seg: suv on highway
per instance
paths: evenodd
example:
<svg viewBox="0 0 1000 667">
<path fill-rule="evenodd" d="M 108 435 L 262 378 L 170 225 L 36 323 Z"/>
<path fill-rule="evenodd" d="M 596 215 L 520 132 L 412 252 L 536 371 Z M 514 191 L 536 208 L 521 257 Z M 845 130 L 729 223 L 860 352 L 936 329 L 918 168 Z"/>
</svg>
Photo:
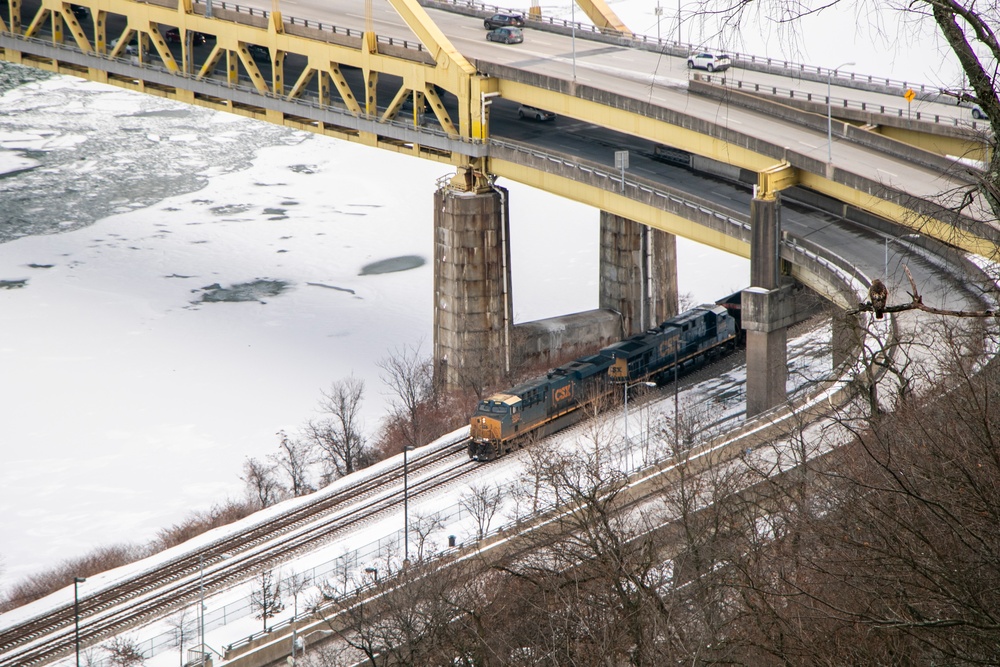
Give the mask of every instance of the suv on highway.
<svg viewBox="0 0 1000 667">
<path fill-rule="evenodd" d="M 687 60 L 687 67 L 691 69 L 695 68 L 704 69 L 710 72 L 727 70 L 731 65 L 731 61 L 728 55 L 722 54 L 715 54 L 707 52 L 703 52 L 690 55 Z"/>
<path fill-rule="evenodd" d="M 500 27 L 508 26 L 519 27 L 523 27 L 525 24 L 523 16 L 519 14 L 507 14 L 499 13 L 484 19 L 484 25 L 486 29 L 491 30 Z"/>
<path fill-rule="evenodd" d="M 486 37 L 488 41 L 500 42 L 510 44 L 523 42 L 523 33 L 521 29 L 517 27 L 508 26 L 496 28 L 486 33 Z"/>
<path fill-rule="evenodd" d="M 550 121 L 555 119 L 556 115 L 551 112 L 527 105 L 521 104 L 518 110 L 518 115 L 520 119 L 528 118 L 532 118 L 538 121 Z"/>
<path fill-rule="evenodd" d="M 980 120 L 986 118 L 986 115 L 978 105 L 973 105 L 971 109 L 971 113 L 974 119 Z"/>
</svg>

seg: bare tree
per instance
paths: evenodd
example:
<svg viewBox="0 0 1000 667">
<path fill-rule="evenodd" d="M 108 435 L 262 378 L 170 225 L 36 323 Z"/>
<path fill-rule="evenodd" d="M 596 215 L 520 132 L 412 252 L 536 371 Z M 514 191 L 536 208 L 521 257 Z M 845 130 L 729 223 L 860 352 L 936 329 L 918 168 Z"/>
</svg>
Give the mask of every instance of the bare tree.
<svg viewBox="0 0 1000 667">
<path fill-rule="evenodd" d="M 179 653 L 180 667 L 183 667 L 185 662 L 184 653 L 186 642 L 196 631 L 194 624 L 195 619 L 194 615 L 189 615 L 189 609 L 185 608 L 170 617 L 167 621 L 168 631 L 173 643 L 178 649 Z"/>
<path fill-rule="evenodd" d="M 504 494 L 499 483 L 493 483 L 475 484 L 471 485 L 468 492 L 461 495 L 458 504 L 472 515 L 476 522 L 477 528 L 477 539 L 481 539 L 489 532 L 491 523 L 497 513 L 501 507 L 504 499 Z"/>
<path fill-rule="evenodd" d="M 144 664 L 145 658 L 139 648 L 139 644 L 133 637 L 121 636 L 117 636 L 102 646 L 107 654 L 109 662 L 116 667 L 131 667 Z"/>
<path fill-rule="evenodd" d="M 421 356 L 420 344 L 413 346 L 408 345 L 394 350 L 392 354 L 376 363 L 380 370 L 380 378 L 390 391 L 389 401 L 392 413 L 401 428 L 405 444 L 413 446 L 425 445 L 425 436 L 421 408 L 426 401 L 434 396 L 433 373 L 433 365 L 430 359 Z"/>
<path fill-rule="evenodd" d="M 279 453 L 268 457 L 276 466 L 283 471 L 289 483 L 289 487 L 293 497 L 299 497 L 314 492 L 315 488 L 309 483 L 309 469 L 313 462 L 313 444 L 307 440 L 296 440 L 291 438 L 283 431 L 279 431 Z"/>
<path fill-rule="evenodd" d="M 323 391 L 319 406 L 324 416 L 317 420 L 310 421 L 305 430 L 307 440 L 324 453 L 322 461 L 325 467 L 324 479 L 326 483 L 349 474 L 372 463 L 364 435 L 360 416 L 365 386 L 364 381 L 352 376 L 333 383 L 328 391 Z"/>
<path fill-rule="evenodd" d="M 268 569 L 261 572 L 256 578 L 250 596 L 251 608 L 256 612 L 256 617 L 262 619 L 264 631 L 267 629 L 267 620 L 283 610 L 281 583 L 279 578 L 275 576 L 272 570 Z"/>
<path fill-rule="evenodd" d="M 287 491 L 279 482 L 274 466 L 249 456 L 245 461 L 243 473 L 240 478 L 245 484 L 247 495 L 261 508 L 270 507 L 284 498 Z"/>
<path fill-rule="evenodd" d="M 430 538 L 432 534 L 444 528 L 444 523 L 436 513 L 432 514 L 417 513 L 412 518 L 410 523 L 409 530 L 417 535 L 417 561 L 419 562 L 423 560 L 425 556 L 425 550 L 429 547 L 433 548 Z"/>
</svg>

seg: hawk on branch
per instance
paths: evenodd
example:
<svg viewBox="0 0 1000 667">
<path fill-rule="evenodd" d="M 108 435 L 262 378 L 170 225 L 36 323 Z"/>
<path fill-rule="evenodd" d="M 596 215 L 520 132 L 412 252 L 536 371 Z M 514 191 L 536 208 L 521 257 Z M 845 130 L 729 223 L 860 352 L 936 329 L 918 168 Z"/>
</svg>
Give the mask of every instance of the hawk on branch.
<svg viewBox="0 0 1000 667">
<path fill-rule="evenodd" d="M 876 319 L 882 319 L 889 294 L 886 286 L 881 280 L 876 278 L 871 284 L 869 291 L 869 297 Z"/>
</svg>

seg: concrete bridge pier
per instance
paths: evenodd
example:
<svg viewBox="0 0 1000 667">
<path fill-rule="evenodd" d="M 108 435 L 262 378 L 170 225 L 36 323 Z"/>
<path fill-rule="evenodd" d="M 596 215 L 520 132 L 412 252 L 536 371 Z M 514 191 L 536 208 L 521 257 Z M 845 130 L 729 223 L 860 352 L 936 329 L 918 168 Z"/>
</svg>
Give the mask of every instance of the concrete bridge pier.
<svg viewBox="0 0 1000 667">
<path fill-rule="evenodd" d="M 780 200 L 776 197 L 755 197 L 751 204 L 751 286 L 742 292 L 742 321 L 746 334 L 747 383 L 747 418 L 753 417 L 785 401 L 786 395 L 787 367 L 787 327 L 794 323 L 795 307 L 790 285 L 781 285 L 779 245 L 781 237 Z"/>
<path fill-rule="evenodd" d="M 449 388 L 486 386 L 511 368 L 512 308 L 510 294 L 510 260 L 507 191 L 499 187 L 472 191 L 445 186 L 434 193 L 434 203 L 434 345 L 435 382 Z"/>
<path fill-rule="evenodd" d="M 641 332 L 677 314 L 676 236 L 601 210 L 600 221 L 600 267 L 599 308 L 620 312 L 624 336 Z"/>
</svg>

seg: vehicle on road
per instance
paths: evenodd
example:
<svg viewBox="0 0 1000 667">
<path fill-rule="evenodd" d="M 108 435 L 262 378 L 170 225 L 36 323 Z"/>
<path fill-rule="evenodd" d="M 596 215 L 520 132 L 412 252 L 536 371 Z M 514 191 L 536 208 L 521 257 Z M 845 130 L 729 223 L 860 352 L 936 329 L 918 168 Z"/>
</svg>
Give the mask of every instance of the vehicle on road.
<svg viewBox="0 0 1000 667">
<path fill-rule="evenodd" d="M 133 33 L 129 40 L 125 46 L 124 53 L 128 55 L 137 55 L 139 51 L 137 34 Z M 110 42 L 109 46 L 112 51 L 118 46 L 120 39 L 116 38 Z"/>
<path fill-rule="evenodd" d="M 581 408 L 622 393 L 622 388 L 629 385 L 667 381 L 678 374 L 729 353 L 738 346 L 740 322 L 725 305 L 708 304 L 687 311 L 652 328 L 607 347 L 595 354 L 577 359 L 526 382 L 482 400 L 471 418 L 468 451 L 471 460 L 491 461 L 528 443 L 532 437 L 544 437 L 581 420 L 588 412 Z"/>
<path fill-rule="evenodd" d="M 523 42 L 523 33 L 521 28 L 508 26 L 494 29 L 486 33 L 486 37 L 488 41 L 492 41 L 510 44 Z"/>
<path fill-rule="evenodd" d="M 523 16 L 519 14 L 509 14 L 499 13 L 491 16 L 484 20 L 485 29 L 492 30 L 499 27 L 509 26 L 518 27 L 523 27 L 525 24 Z"/>
<path fill-rule="evenodd" d="M 555 119 L 556 115 L 552 112 L 544 110 L 528 105 L 521 104 L 518 110 L 518 115 L 520 119 L 531 118 L 538 121 L 550 121 Z"/>
<path fill-rule="evenodd" d="M 985 119 L 986 115 L 978 105 L 973 105 L 971 111 L 973 118 L 978 120 Z"/>
<path fill-rule="evenodd" d="M 179 43 L 182 41 L 179 29 L 175 28 L 166 31 L 164 37 L 167 42 Z M 192 45 L 199 46 L 206 44 L 207 38 L 205 34 L 199 32 L 191 31 Z"/>
<path fill-rule="evenodd" d="M 731 61 L 728 55 L 722 54 L 716 54 L 708 52 L 703 52 L 690 55 L 687 60 L 687 67 L 690 69 L 704 69 L 710 72 L 723 71 L 731 66 Z"/>
<path fill-rule="evenodd" d="M 84 6 L 76 4 L 71 4 L 70 6 L 73 14 L 78 21 L 82 21 L 90 17 L 90 12 L 88 8 Z"/>
<path fill-rule="evenodd" d="M 266 47 L 254 44 L 247 44 L 248 51 L 253 59 L 256 61 L 270 62 L 270 53 L 268 48 Z"/>
</svg>

